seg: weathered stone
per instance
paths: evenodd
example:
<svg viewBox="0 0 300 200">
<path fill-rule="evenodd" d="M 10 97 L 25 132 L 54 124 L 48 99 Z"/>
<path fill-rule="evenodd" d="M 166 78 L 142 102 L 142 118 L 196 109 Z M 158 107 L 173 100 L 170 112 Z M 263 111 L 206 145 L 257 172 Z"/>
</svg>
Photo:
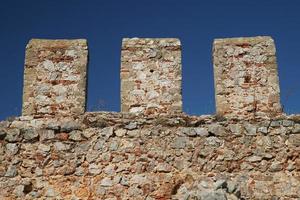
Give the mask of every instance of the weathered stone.
<svg viewBox="0 0 300 200">
<path fill-rule="evenodd" d="M 208 130 L 204 128 L 196 127 L 198 128 L 194 128 L 195 132 L 196 132 L 197 136 L 205 137 L 209 135 Z"/>
<path fill-rule="evenodd" d="M 131 123 L 127 124 L 124 128 L 128 130 L 132 130 L 137 128 L 137 123 L 135 122 L 129 122 Z"/>
<path fill-rule="evenodd" d="M 71 132 L 71 131 L 80 129 L 80 126 L 78 122 L 74 121 L 65 121 L 61 123 L 60 126 L 60 131 L 63 132 Z"/>
<path fill-rule="evenodd" d="M 40 141 L 51 140 L 55 138 L 54 130 L 40 129 L 42 130 L 38 130 Z"/>
<path fill-rule="evenodd" d="M 231 132 L 232 133 L 236 135 L 241 135 L 243 133 L 243 129 L 241 125 L 239 124 L 231 124 L 230 123 L 229 128 Z"/>
<path fill-rule="evenodd" d="M 15 143 L 7 143 L 6 146 L 6 153 L 10 155 L 14 155 L 18 153 L 19 149 L 19 145 Z"/>
<path fill-rule="evenodd" d="M 185 147 L 187 143 L 187 138 L 185 137 L 178 137 L 176 138 L 175 139 L 175 140 L 172 146 L 173 148 L 177 149 L 181 149 Z"/>
<path fill-rule="evenodd" d="M 10 129 L 6 131 L 7 134 L 6 135 L 5 140 L 9 142 L 15 142 L 20 141 L 22 140 L 22 136 L 19 129 Z"/>
<path fill-rule="evenodd" d="M 155 168 L 154 170 L 158 172 L 165 172 L 166 173 L 171 172 L 172 168 L 169 164 L 165 163 L 159 163 Z"/>
<path fill-rule="evenodd" d="M 226 135 L 226 131 L 224 127 L 222 125 L 218 124 L 212 124 L 208 126 L 208 132 L 212 133 L 213 135 L 220 136 L 224 136 Z"/>
<path fill-rule="evenodd" d="M 26 141 L 38 140 L 39 136 L 38 132 L 34 129 L 26 129 L 22 131 L 25 142 Z"/>
<path fill-rule="evenodd" d="M 293 145 L 294 146 L 299 147 L 300 145 L 300 134 L 291 134 L 288 139 L 289 143 Z"/>
<path fill-rule="evenodd" d="M 102 178 L 100 185 L 104 187 L 111 187 L 113 184 L 113 182 L 110 178 L 106 177 L 103 179 Z"/>
<path fill-rule="evenodd" d="M 10 165 L 7 170 L 5 174 L 5 177 L 15 177 L 18 173 L 17 167 L 14 165 Z"/>
<path fill-rule="evenodd" d="M 299 133 L 300 133 L 300 124 L 295 124 L 294 128 L 292 129 L 292 133 L 296 134 Z"/>
<path fill-rule="evenodd" d="M 83 139 L 81 135 L 82 133 L 82 131 L 77 130 L 73 130 L 75 131 L 70 132 L 69 137 L 70 140 L 77 141 L 82 141 Z"/>
<path fill-rule="evenodd" d="M 245 134 L 248 135 L 252 135 L 250 136 L 255 135 L 256 135 L 257 127 L 255 125 L 248 123 L 244 123 L 244 125 L 246 132 Z"/>
<path fill-rule="evenodd" d="M 54 146 L 57 151 L 65 151 L 70 149 L 70 145 L 69 144 L 65 144 L 62 142 L 56 142 L 55 141 Z"/>
</svg>

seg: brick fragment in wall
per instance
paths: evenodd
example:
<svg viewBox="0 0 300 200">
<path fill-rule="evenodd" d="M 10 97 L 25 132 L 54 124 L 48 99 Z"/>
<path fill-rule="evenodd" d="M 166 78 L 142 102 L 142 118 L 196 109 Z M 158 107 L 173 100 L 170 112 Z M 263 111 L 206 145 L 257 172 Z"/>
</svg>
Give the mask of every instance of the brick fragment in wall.
<svg viewBox="0 0 300 200">
<path fill-rule="evenodd" d="M 147 115 L 149 114 L 166 113 L 177 113 L 182 111 L 182 105 L 181 82 L 182 78 L 181 71 L 181 45 L 179 40 L 174 38 L 157 39 L 147 38 L 125 38 L 122 43 L 121 68 L 121 111 L 124 112 L 143 113 Z"/>
<path fill-rule="evenodd" d="M 278 76 L 274 42 L 271 37 L 263 36 L 256 37 L 236 38 L 218 39 L 214 40 L 213 49 L 213 58 L 214 72 L 215 90 L 216 108 L 217 114 L 230 118 L 238 118 L 249 119 L 259 117 L 274 117 L 282 112 L 280 101 L 280 93 Z"/>
<path fill-rule="evenodd" d="M 31 39 L 26 47 L 25 67 L 24 74 L 23 105 L 22 115 L 47 116 L 61 115 L 65 116 L 75 114 L 81 114 L 85 112 L 86 100 L 86 79 L 88 56 L 88 51 L 87 42 L 85 39 L 67 40 L 57 40 Z"/>
</svg>

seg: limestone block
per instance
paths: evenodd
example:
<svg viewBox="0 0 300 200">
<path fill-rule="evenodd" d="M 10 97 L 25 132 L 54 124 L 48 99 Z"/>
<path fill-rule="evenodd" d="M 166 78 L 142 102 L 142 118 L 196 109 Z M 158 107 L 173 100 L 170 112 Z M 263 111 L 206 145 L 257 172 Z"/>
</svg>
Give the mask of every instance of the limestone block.
<svg viewBox="0 0 300 200">
<path fill-rule="evenodd" d="M 214 78 L 215 86 L 216 111 L 218 115 L 230 118 L 234 118 L 249 119 L 257 117 L 270 117 L 278 115 L 282 112 L 280 101 L 280 93 L 277 66 L 275 53 L 276 53 L 274 42 L 271 37 L 263 36 L 257 36 L 259 37 L 236 38 L 218 39 L 214 40 L 213 51 Z"/>
<path fill-rule="evenodd" d="M 85 112 L 86 99 L 86 79 L 88 56 L 87 42 L 85 39 L 69 40 L 55 40 L 31 39 L 26 47 L 25 67 L 24 72 L 23 105 L 22 115 L 47 116 L 81 114 Z"/>
<path fill-rule="evenodd" d="M 166 113 L 176 113 L 182 111 L 182 105 L 181 82 L 182 78 L 181 73 L 181 45 L 179 39 L 170 38 L 162 39 L 140 38 L 125 38 L 122 43 L 121 68 L 121 112 L 129 112 L 149 114 Z"/>
</svg>

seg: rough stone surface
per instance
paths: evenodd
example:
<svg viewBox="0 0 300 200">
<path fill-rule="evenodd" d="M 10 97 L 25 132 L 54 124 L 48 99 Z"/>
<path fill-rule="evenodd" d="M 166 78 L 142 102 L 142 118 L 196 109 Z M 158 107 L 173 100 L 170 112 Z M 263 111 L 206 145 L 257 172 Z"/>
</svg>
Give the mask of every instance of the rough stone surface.
<svg viewBox="0 0 300 200">
<path fill-rule="evenodd" d="M 181 82 L 182 78 L 181 73 L 181 45 L 179 40 L 170 38 L 163 39 L 139 38 L 131 38 L 133 39 L 124 38 L 122 45 L 121 70 L 121 111 L 126 112 L 143 113 L 148 115 L 158 113 L 177 113 L 182 111 L 182 105 Z"/>
<path fill-rule="evenodd" d="M 214 40 L 213 54 L 213 58 L 215 85 L 215 94 L 217 114 L 223 116 L 231 118 L 251 119 L 257 117 L 270 117 L 275 116 L 281 113 L 280 94 L 277 67 L 274 40 L 270 37 L 260 37 L 218 39 Z"/>
<path fill-rule="evenodd" d="M 274 125 L 269 127 L 270 120 L 261 119 L 257 121 L 233 120 L 226 120 L 218 121 L 220 117 L 210 116 L 164 115 L 156 117 L 126 113 L 114 113 L 100 112 L 65 118 L 41 118 L 31 119 L 17 118 L 5 128 L 5 132 L 12 136 L 0 139 L 0 199 L 121 199 L 147 199 L 156 200 L 171 199 L 175 200 L 190 199 L 222 199 L 226 200 L 249 199 L 300 199 L 300 135 L 297 130 L 299 126 L 299 116 L 282 116 L 273 120 L 281 126 Z M 77 123 L 77 128 L 65 129 L 66 120 Z M 268 127 L 268 132 L 256 131 L 256 127 Z M 30 132 L 16 129 L 12 124 L 27 128 Z M 39 140 L 35 139 L 37 135 L 32 133 L 39 133 Z M 66 135 L 69 137 L 56 137 L 59 135 Z M 106 127 L 100 126 L 105 121 Z"/>
<path fill-rule="evenodd" d="M 44 116 L 80 114 L 84 113 L 86 101 L 86 84 L 87 58 L 88 54 L 87 49 L 87 41 L 83 39 L 73 40 L 51 40 L 31 39 L 26 48 L 25 68 L 24 77 L 23 104 L 22 114 L 27 115 Z"/>
</svg>

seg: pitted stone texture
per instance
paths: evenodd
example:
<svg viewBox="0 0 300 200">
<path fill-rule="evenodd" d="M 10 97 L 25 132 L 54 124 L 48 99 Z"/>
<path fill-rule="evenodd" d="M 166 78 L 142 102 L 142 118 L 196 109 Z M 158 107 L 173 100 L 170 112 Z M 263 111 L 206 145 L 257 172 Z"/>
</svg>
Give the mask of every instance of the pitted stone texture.
<svg viewBox="0 0 300 200">
<path fill-rule="evenodd" d="M 44 116 L 59 115 L 65 116 L 75 114 L 81 114 L 85 112 L 86 98 L 86 75 L 88 58 L 87 41 L 83 39 L 73 40 L 54 40 L 32 39 L 26 47 L 25 69 L 24 76 L 23 107 L 22 114 L 25 115 Z"/>
<path fill-rule="evenodd" d="M 250 119 L 258 117 L 274 117 L 282 112 L 280 101 L 280 93 L 278 76 L 274 42 L 271 37 L 263 36 L 258 37 L 240 38 L 218 39 L 214 40 L 213 55 L 215 85 L 215 93 L 217 114 L 229 118 L 235 118 Z"/>
<path fill-rule="evenodd" d="M 174 113 L 182 112 L 182 105 L 181 82 L 182 78 L 181 73 L 181 45 L 179 39 L 170 38 L 166 39 L 136 38 L 129 39 L 125 37 L 122 44 L 121 71 L 121 108 L 122 112 L 143 113 L 147 115 L 151 114 Z"/>
</svg>

